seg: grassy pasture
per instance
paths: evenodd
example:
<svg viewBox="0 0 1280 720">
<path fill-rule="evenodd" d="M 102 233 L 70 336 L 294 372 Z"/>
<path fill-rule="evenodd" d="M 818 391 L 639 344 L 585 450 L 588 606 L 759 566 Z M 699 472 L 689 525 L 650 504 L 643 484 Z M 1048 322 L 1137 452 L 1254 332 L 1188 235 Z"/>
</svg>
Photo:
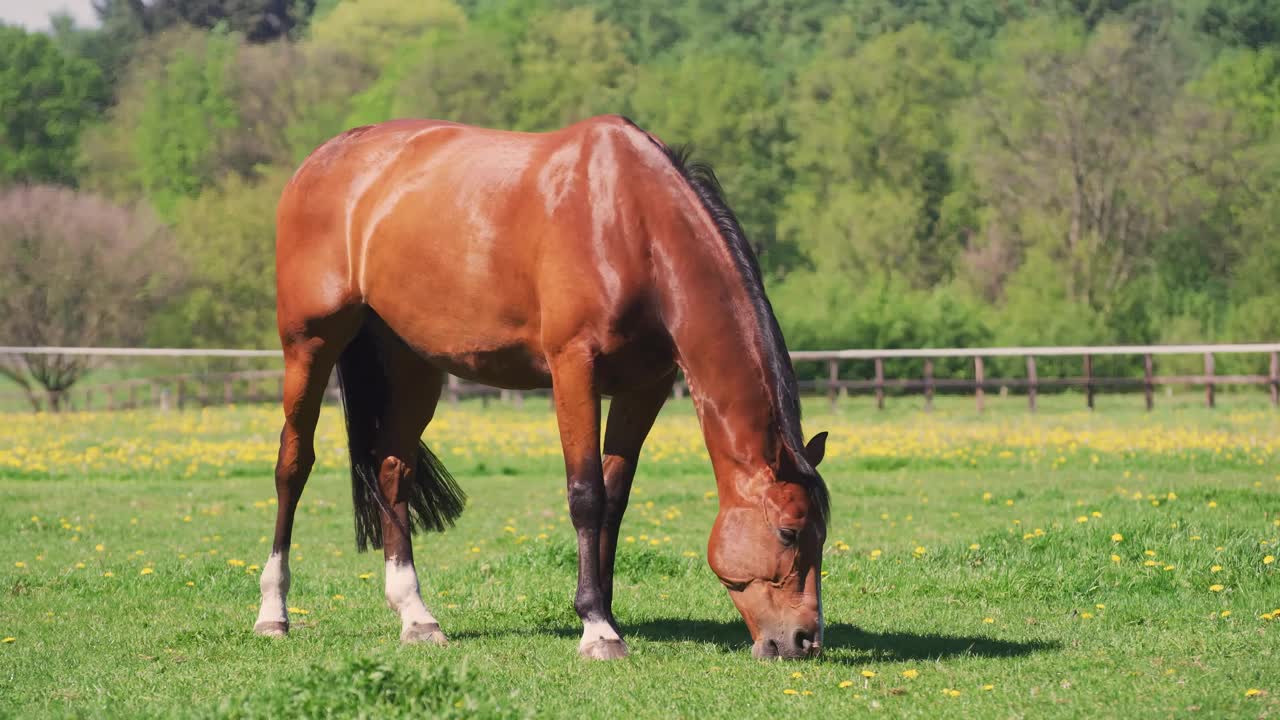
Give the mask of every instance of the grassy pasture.
<svg viewBox="0 0 1280 720">
<path fill-rule="evenodd" d="M 554 421 L 541 400 L 518 409 L 474 404 L 443 408 L 426 438 L 471 494 L 471 505 L 454 532 L 418 538 L 418 566 L 426 599 L 453 641 L 448 648 L 398 647 L 398 622 L 382 603 L 381 558 L 354 553 L 343 437 L 336 408 L 325 408 L 318 440 L 319 461 L 300 508 L 293 554 L 293 634 L 282 642 L 253 637 L 258 565 L 265 561 L 275 508 L 271 480 L 279 411 L 266 407 L 60 416 L 0 415 L 0 716 L 142 716 L 372 716 L 725 717 L 881 713 L 896 717 L 1265 716 L 1280 713 L 1279 645 L 1280 417 L 1259 396 L 1226 394 L 1215 412 L 1195 407 L 1198 397 L 1162 399 L 1153 415 L 1140 412 L 1141 398 L 1104 396 L 1091 416 L 1075 396 L 1044 397 L 1039 415 L 1027 415 L 1023 399 L 993 399 L 990 413 L 974 416 L 970 399 L 942 399 L 932 415 L 921 414 L 918 400 L 896 399 L 883 414 L 854 399 L 833 414 L 819 401 L 807 407 L 806 431 L 832 431 L 824 474 L 832 489 L 834 512 L 825 559 L 826 653 L 811 663 L 761 663 L 749 658 L 746 628 L 705 563 L 705 540 L 717 505 L 695 418 L 683 404 L 666 409 L 648 446 L 623 532 L 615 608 L 633 653 L 627 661 L 591 664 L 575 657 L 580 625 L 571 608 L 575 561 Z"/>
</svg>

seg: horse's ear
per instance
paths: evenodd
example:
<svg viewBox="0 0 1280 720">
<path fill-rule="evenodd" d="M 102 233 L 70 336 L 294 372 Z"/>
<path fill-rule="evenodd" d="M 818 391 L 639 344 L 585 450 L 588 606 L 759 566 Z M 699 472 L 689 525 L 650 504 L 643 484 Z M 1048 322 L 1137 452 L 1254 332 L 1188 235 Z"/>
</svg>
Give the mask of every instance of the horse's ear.
<svg viewBox="0 0 1280 720">
<path fill-rule="evenodd" d="M 826 441 L 828 436 L 828 432 L 824 431 L 815 435 L 806 445 L 804 449 L 804 454 L 810 465 L 816 468 L 825 456 Z"/>
</svg>

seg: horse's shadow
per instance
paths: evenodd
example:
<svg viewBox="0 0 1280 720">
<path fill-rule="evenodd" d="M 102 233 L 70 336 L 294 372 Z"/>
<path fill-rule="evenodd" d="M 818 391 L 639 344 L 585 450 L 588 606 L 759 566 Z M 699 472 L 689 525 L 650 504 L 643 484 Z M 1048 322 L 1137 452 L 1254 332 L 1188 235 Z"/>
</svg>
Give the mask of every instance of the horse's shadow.
<svg viewBox="0 0 1280 720">
<path fill-rule="evenodd" d="M 960 656 L 995 658 L 1009 658 L 1056 650 L 1060 645 L 1053 641 L 1012 641 L 983 637 L 955 636 L 898 632 L 870 632 L 848 624 L 836 623 L 827 625 L 824 631 L 824 644 L 829 651 L 822 655 L 820 661 L 848 664 L 864 664 L 870 660 L 886 662 L 935 660 Z M 734 622 L 662 618 L 643 622 L 623 624 L 623 637 L 670 643 L 692 642 L 718 646 L 725 653 L 749 651 L 749 645 L 745 625 Z M 545 632 L 564 637 L 577 637 L 581 632 L 580 627 L 557 627 Z"/>
<path fill-rule="evenodd" d="M 869 658 L 885 661 L 934 660 L 947 657 L 964 656 L 1000 658 L 1017 657 L 1057 649 L 1058 643 L 1050 641 L 1033 641 L 1021 642 L 982 637 L 951 636 L 902 632 L 870 632 L 848 624 L 828 624 L 824 631 L 824 644 L 831 652 L 823 654 L 825 659 L 836 662 L 863 663 Z M 661 619 L 623 627 L 624 635 L 664 642 L 700 642 L 718 645 L 729 651 L 740 651 L 747 647 L 745 628 L 739 623 L 677 619 Z M 846 650 L 853 650 L 855 657 L 846 656 Z"/>
</svg>

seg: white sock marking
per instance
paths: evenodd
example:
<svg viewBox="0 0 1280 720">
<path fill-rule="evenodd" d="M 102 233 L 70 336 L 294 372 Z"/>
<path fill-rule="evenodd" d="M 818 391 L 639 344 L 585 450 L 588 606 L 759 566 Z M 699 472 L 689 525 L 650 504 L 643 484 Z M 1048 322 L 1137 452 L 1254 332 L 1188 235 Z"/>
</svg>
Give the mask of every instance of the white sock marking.
<svg viewBox="0 0 1280 720">
<path fill-rule="evenodd" d="M 584 631 L 583 636 L 580 642 L 580 650 L 592 643 L 601 640 L 621 640 L 620 636 L 615 632 L 613 628 L 608 622 L 600 621 L 589 621 L 584 621 Z"/>
<path fill-rule="evenodd" d="M 421 599 L 419 585 L 415 569 L 412 563 L 400 563 L 394 557 L 386 562 L 385 579 L 385 593 L 388 605 L 400 615 L 404 629 L 416 624 L 437 623 L 436 619 L 429 611 Z"/>
<path fill-rule="evenodd" d="M 290 574 L 287 554 L 273 552 L 267 561 L 260 577 L 260 586 L 262 597 L 262 603 L 257 623 L 268 622 L 288 622 L 286 599 L 290 584 Z"/>
</svg>

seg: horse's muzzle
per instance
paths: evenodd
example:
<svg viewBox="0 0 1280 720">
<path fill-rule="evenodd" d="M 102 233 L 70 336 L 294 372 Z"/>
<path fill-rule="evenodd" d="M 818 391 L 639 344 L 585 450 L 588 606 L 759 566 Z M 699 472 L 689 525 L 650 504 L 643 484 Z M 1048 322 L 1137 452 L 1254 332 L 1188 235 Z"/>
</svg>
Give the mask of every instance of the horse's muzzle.
<svg viewBox="0 0 1280 720">
<path fill-rule="evenodd" d="M 821 640 L 812 633 L 802 629 L 797 629 L 778 637 L 765 637 L 755 642 L 752 649 L 753 656 L 759 659 L 801 659 L 815 657 L 821 653 Z"/>
</svg>

